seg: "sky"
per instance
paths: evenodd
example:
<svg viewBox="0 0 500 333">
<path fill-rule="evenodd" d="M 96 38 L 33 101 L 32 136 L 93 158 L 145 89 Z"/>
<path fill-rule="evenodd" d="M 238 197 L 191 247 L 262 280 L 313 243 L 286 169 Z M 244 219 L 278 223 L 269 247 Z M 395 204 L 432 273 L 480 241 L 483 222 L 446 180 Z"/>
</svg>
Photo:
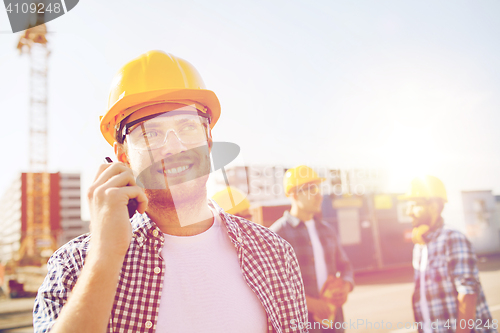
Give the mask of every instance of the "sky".
<svg viewBox="0 0 500 333">
<path fill-rule="evenodd" d="M 213 130 L 214 140 L 238 143 L 241 148 L 241 162 L 248 164 L 295 166 L 301 164 L 319 167 L 344 168 L 385 168 L 390 174 L 389 191 L 403 192 L 413 177 L 419 174 L 432 174 L 442 179 L 448 190 L 450 202 L 448 212 L 451 218 L 459 220 L 462 190 L 490 190 L 500 195 L 500 131 L 500 61 L 500 2 L 495 0 L 474 1 L 259 1 L 105 1 L 81 0 L 73 10 L 48 24 L 50 55 L 48 85 L 49 150 L 48 171 L 77 172 L 82 174 L 82 217 L 89 219 L 88 209 L 84 197 L 104 156 L 113 156 L 113 151 L 100 134 L 98 118 L 106 111 L 108 92 L 114 73 L 128 61 L 152 49 L 162 50 L 188 60 L 198 69 L 207 87 L 217 93 L 222 109 L 221 118 Z M 20 56 L 16 48 L 19 35 L 11 33 L 6 12 L 0 9 L 0 110 L 4 125 L 0 138 L 2 142 L 0 192 L 4 191 L 19 172 L 28 170 L 29 57 Z"/>
</svg>

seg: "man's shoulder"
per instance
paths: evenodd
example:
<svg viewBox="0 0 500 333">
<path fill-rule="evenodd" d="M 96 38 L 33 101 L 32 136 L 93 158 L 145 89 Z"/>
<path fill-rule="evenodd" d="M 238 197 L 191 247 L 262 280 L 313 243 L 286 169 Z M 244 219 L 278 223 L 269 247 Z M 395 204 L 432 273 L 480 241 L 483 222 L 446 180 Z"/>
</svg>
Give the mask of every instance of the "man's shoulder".
<svg viewBox="0 0 500 333">
<path fill-rule="evenodd" d="M 79 236 L 71 240 L 55 251 L 49 259 L 47 265 L 48 272 L 43 284 L 42 285 L 39 290 L 49 290 L 53 290 L 55 284 L 62 283 L 61 286 L 65 286 L 68 290 L 72 289 L 84 265 L 85 259 L 87 255 L 90 238 L 90 234 L 87 233 Z"/>
<path fill-rule="evenodd" d="M 449 228 L 444 226 L 439 232 L 439 234 L 428 244 L 439 251 L 443 251 L 447 253 L 467 253 L 471 254 L 474 252 L 471 244 L 465 234 L 458 230 Z"/>
<path fill-rule="evenodd" d="M 53 262 L 59 260 L 65 261 L 69 259 L 78 261 L 83 263 L 83 259 L 84 260 L 88 251 L 89 244 L 90 240 L 90 233 L 86 233 L 79 236 L 69 241 L 54 252 L 48 262 Z"/>
<path fill-rule="evenodd" d="M 466 236 L 465 234 L 458 230 L 450 228 L 446 226 L 442 228 L 438 237 L 447 242 L 459 242 L 468 243 L 469 241 Z"/>
<path fill-rule="evenodd" d="M 278 241 L 278 242 L 283 240 L 282 238 L 269 228 L 243 218 L 239 219 L 240 224 L 243 230 L 254 234 L 264 238 L 265 239 L 274 241 Z"/>
<path fill-rule="evenodd" d="M 243 218 L 236 217 L 236 221 L 241 229 L 248 239 L 248 241 L 254 244 L 260 248 L 267 251 L 280 251 L 287 250 L 291 247 L 289 243 L 281 237 L 274 231 L 269 228 Z"/>
<path fill-rule="evenodd" d="M 283 216 L 276 221 L 268 228 L 272 231 L 276 233 L 279 233 L 282 229 L 286 228 L 288 224 L 288 219 L 285 217 L 287 216 Z"/>
</svg>

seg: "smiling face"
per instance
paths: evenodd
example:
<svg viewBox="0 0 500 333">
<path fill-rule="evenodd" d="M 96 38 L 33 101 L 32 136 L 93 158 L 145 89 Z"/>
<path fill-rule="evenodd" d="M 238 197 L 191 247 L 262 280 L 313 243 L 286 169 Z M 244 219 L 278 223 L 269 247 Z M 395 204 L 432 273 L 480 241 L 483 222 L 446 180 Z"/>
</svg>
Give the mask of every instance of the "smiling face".
<svg viewBox="0 0 500 333">
<path fill-rule="evenodd" d="M 149 200 L 149 205 L 159 207 L 177 205 L 206 197 L 206 183 L 210 170 L 210 148 L 212 143 L 207 119 L 199 115 L 195 107 L 175 104 L 159 104 L 146 107 L 135 112 L 125 121 L 124 130 L 125 140 L 123 145 L 115 144 L 115 150 L 120 161 L 128 163 L 133 171 L 139 185 L 143 187 Z"/>
</svg>

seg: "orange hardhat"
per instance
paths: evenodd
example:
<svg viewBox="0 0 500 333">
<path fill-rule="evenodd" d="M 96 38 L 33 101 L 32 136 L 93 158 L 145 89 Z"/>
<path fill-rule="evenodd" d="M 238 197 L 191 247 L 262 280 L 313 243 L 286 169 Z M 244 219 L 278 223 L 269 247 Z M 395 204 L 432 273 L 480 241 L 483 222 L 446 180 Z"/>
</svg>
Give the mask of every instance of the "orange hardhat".
<svg viewBox="0 0 500 333">
<path fill-rule="evenodd" d="M 301 165 L 294 168 L 287 170 L 284 176 L 284 184 L 285 196 L 289 194 L 293 188 L 308 183 L 322 183 L 325 179 L 318 176 L 316 172 L 311 168 L 304 165 Z"/>
<path fill-rule="evenodd" d="M 414 178 L 411 183 L 408 192 L 404 195 L 397 198 L 400 200 L 404 200 L 429 199 L 438 198 L 442 199 L 445 203 L 448 201 L 447 196 L 446 190 L 442 181 L 433 176 L 427 175 L 426 176 L 418 177 Z"/>
<path fill-rule="evenodd" d="M 235 187 L 229 186 L 213 195 L 212 198 L 221 208 L 229 214 L 236 215 L 241 212 L 247 210 L 250 206 L 250 201 L 246 198 L 246 194 L 241 191 Z"/>
<path fill-rule="evenodd" d="M 198 110 L 211 115 L 210 129 L 214 126 L 220 115 L 220 103 L 214 92 L 205 89 L 205 85 L 199 73 L 189 62 L 170 54 L 159 51 L 150 51 L 129 62 L 120 69 L 113 79 L 108 100 L 108 111 L 101 117 L 100 126 L 102 134 L 111 146 L 115 141 L 115 133 L 120 121 L 135 111 L 146 106 L 160 103 L 177 102 L 196 105 L 204 110 Z"/>
</svg>

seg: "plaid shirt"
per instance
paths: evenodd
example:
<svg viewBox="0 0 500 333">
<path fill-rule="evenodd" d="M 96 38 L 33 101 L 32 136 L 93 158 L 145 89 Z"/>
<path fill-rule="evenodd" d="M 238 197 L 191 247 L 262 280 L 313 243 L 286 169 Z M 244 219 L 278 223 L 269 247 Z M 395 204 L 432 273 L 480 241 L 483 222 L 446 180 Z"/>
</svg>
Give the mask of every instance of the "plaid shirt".
<svg viewBox="0 0 500 333">
<path fill-rule="evenodd" d="M 318 289 L 313 249 L 306 225 L 296 217 L 293 216 L 286 210 L 283 217 L 276 221 L 270 228 L 290 243 L 296 253 L 304 283 L 305 290 L 305 294 L 314 298 L 320 298 L 320 292 Z M 330 225 L 323 221 L 315 220 L 315 226 L 321 243 L 323 247 L 326 266 L 328 275 L 336 276 L 338 272 L 341 278 L 354 286 L 353 271 L 350 262 L 342 248 L 334 228 Z M 343 322 L 343 315 L 342 308 L 338 308 L 335 318 L 337 322 Z M 312 323 L 312 316 L 308 320 Z M 336 330 L 342 332 L 344 329 Z"/>
<path fill-rule="evenodd" d="M 227 229 L 228 236 L 236 249 L 243 276 L 247 284 L 258 297 L 267 314 L 268 332 L 284 333 L 291 332 L 306 332 L 306 330 L 294 329 L 296 322 L 304 322 L 307 317 L 304 289 L 297 260 L 294 252 L 288 243 L 266 228 L 238 217 L 226 213 L 213 202 L 209 201 L 210 205 L 216 208 Z M 133 227 L 133 237 L 122 267 L 108 326 L 108 332 L 155 332 L 164 278 L 165 267 L 160 255 L 164 241 L 163 234 L 156 224 L 145 215 L 136 214 L 131 220 Z M 89 247 L 90 235 L 86 234 L 74 239 L 55 252 L 48 262 L 48 274 L 39 289 L 34 308 L 34 324 L 35 332 L 49 332 L 71 292 L 83 267 Z"/>
<path fill-rule="evenodd" d="M 428 256 L 427 266 L 425 270 L 425 293 L 432 323 L 437 322 L 432 331 L 437 333 L 444 332 L 454 332 L 453 327 L 459 327 L 460 323 L 457 323 L 457 294 L 477 294 L 476 316 L 472 332 L 498 332 L 492 327 L 492 320 L 479 279 L 477 264 L 477 259 L 468 240 L 460 231 L 441 228 L 424 235 L 426 245 L 415 244 L 413 254 L 413 263 L 415 270 L 415 288 L 413 296 L 413 308 L 416 322 L 423 322 L 422 311 L 420 303 L 420 266 L 422 250 L 427 245 Z M 484 326 L 489 325 L 490 329 Z"/>
</svg>

